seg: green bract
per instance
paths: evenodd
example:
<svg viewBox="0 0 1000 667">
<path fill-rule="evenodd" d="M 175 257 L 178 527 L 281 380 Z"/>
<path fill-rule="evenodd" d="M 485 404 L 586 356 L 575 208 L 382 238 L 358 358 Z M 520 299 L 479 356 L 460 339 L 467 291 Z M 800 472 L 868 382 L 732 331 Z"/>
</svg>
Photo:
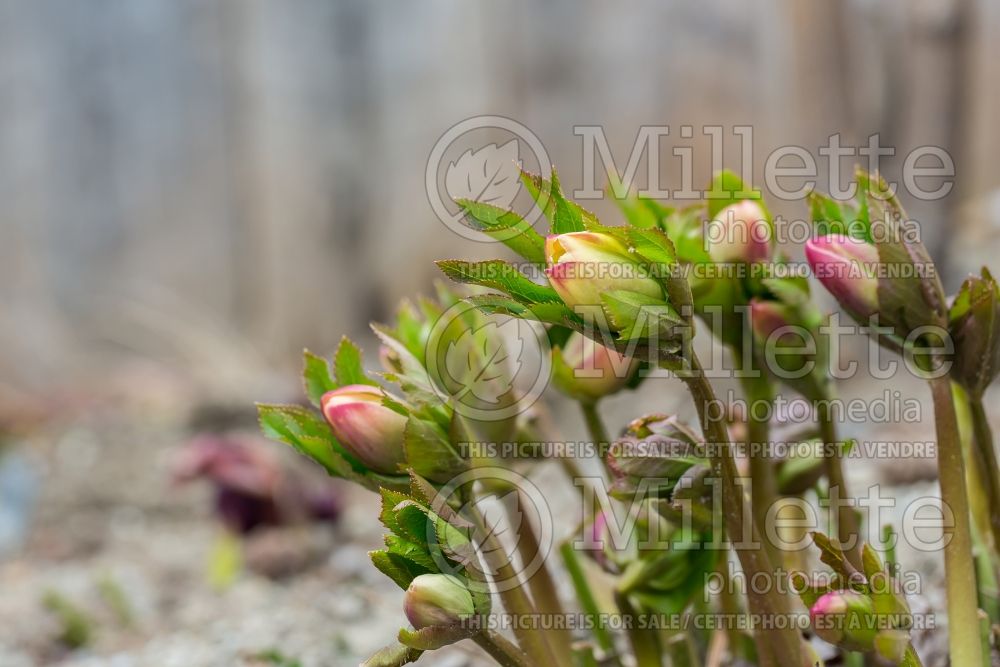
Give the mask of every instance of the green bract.
<svg viewBox="0 0 1000 667">
<path fill-rule="evenodd" d="M 971 276 L 964 281 L 950 308 L 949 317 L 949 328 L 955 347 L 952 375 L 974 398 L 980 398 L 1000 370 L 1000 288 L 990 272 L 984 267 L 979 277 Z"/>
</svg>

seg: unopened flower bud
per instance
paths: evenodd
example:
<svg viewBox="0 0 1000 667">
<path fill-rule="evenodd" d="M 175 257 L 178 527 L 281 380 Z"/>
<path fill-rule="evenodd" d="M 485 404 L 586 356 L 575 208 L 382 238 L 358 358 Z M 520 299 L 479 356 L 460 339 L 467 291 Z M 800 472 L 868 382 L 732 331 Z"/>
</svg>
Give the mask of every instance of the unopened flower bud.
<svg viewBox="0 0 1000 667">
<path fill-rule="evenodd" d="M 866 320 L 879 310 L 878 291 L 878 279 L 875 273 L 875 267 L 879 261 L 877 247 L 865 241 L 841 235 L 826 235 L 806 242 L 805 254 L 815 276 L 848 312 L 857 319 Z"/>
<path fill-rule="evenodd" d="M 634 258 L 619 240 L 608 234 L 585 231 L 548 236 L 545 245 L 545 252 L 547 265 L 546 274 L 553 288 L 568 306 L 602 304 L 602 293 L 615 290 L 635 292 L 656 299 L 663 298 L 663 291 L 657 281 L 649 275 L 647 269 Z"/>
<path fill-rule="evenodd" d="M 789 327 L 792 323 L 788 307 L 780 302 L 770 301 L 755 298 L 750 301 L 750 323 L 755 337 L 760 343 L 764 343 L 773 335 L 784 327 Z"/>
<path fill-rule="evenodd" d="M 984 268 L 981 277 L 971 276 L 963 283 L 950 308 L 949 329 L 955 345 L 955 353 L 952 375 L 973 397 L 980 397 L 995 377 L 1000 367 L 1000 334 L 996 331 L 1000 320 L 1000 288 L 988 270 Z"/>
<path fill-rule="evenodd" d="M 827 642 L 848 650 L 867 651 L 873 650 L 875 637 L 878 631 L 877 620 L 872 599 L 866 595 L 851 591 L 842 590 L 827 593 L 820 597 L 810 608 L 810 619 L 815 633 Z"/>
<path fill-rule="evenodd" d="M 766 215 L 759 203 L 753 200 L 743 200 L 723 208 L 709 224 L 706 235 L 707 249 L 712 260 L 719 263 L 748 262 L 757 262 L 770 260 L 772 250 L 771 237 L 771 228 Z"/>
<path fill-rule="evenodd" d="M 366 466 L 377 472 L 389 474 L 398 472 L 398 464 L 405 462 L 404 445 L 404 433 L 407 417 L 383 405 L 384 392 L 377 387 L 366 385 L 348 385 L 324 394 L 321 400 L 322 411 L 339 442 Z"/>
<path fill-rule="evenodd" d="M 555 360 L 553 380 L 558 389 L 564 393 L 581 401 L 592 402 L 616 392 L 625 387 L 639 365 L 636 360 L 627 358 L 616 351 L 608 348 L 581 334 L 573 332 L 559 352 Z"/>
<path fill-rule="evenodd" d="M 404 612 L 411 625 L 418 630 L 433 626 L 453 626 L 468 620 L 476 613 L 472 595 L 461 579 L 452 575 L 438 574 L 424 574 L 413 579 L 404 595 Z"/>
</svg>

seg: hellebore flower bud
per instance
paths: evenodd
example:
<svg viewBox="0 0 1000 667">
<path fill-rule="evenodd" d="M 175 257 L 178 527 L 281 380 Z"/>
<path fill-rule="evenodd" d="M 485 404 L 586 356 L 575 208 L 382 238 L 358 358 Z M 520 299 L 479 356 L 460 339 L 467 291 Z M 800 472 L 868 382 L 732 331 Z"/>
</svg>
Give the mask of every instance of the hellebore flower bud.
<svg viewBox="0 0 1000 667">
<path fill-rule="evenodd" d="M 636 360 L 627 358 L 616 351 L 608 348 L 581 334 L 574 332 L 559 351 L 555 352 L 553 381 L 559 390 L 568 395 L 581 401 L 592 402 L 618 391 L 625 387 L 639 365 Z"/>
<path fill-rule="evenodd" d="M 339 442 L 369 468 L 377 472 L 389 474 L 398 472 L 398 464 L 405 462 L 404 447 L 404 431 L 407 421 L 406 417 L 383 405 L 383 392 L 377 387 L 366 385 L 348 385 L 323 394 L 321 401 L 322 411 Z"/>
<path fill-rule="evenodd" d="M 726 207 L 709 223 L 705 239 L 709 255 L 714 262 L 721 263 L 768 261 L 771 256 L 771 228 L 766 215 L 759 203 L 753 200 L 742 200 Z"/>
<path fill-rule="evenodd" d="M 461 579 L 452 575 L 438 574 L 424 574 L 413 579 L 406 591 L 404 598 L 404 612 L 411 625 L 418 630 L 433 626 L 449 626 L 456 625 L 471 618 L 476 612 L 472 595 Z"/>
<path fill-rule="evenodd" d="M 810 619 L 814 630 L 819 637 L 832 644 L 848 650 L 867 651 L 873 650 L 878 629 L 873 600 L 869 596 L 846 590 L 828 592 L 819 598 L 810 609 Z"/>
<path fill-rule="evenodd" d="M 663 299 L 663 292 L 659 283 L 647 273 L 645 267 L 636 260 L 619 240 L 608 234 L 584 231 L 549 236 L 545 242 L 546 274 L 553 288 L 568 306 L 585 305 L 600 305 L 602 293 L 614 290 L 635 292 L 656 299 Z"/>
<path fill-rule="evenodd" d="M 878 311 L 878 280 L 873 269 L 880 259 L 875 246 L 862 240 L 840 235 L 828 235 L 810 240 L 806 243 L 805 254 L 815 276 L 848 312 L 857 319 L 866 320 Z"/>
<path fill-rule="evenodd" d="M 1000 334 L 996 331 L 1000 320 L 1000 288 L 988 270 L 984 268 L 981 277 L 971 276 L 963 283 L 951 306 L 949 316 L 949 329 L 955 345 L 955 354 L 952 375 L 973 397 L 981 397 L 1000 369 Z"/>
<path fill-rule="evenodd" d="M 700 454 L 700 439 L 675 417 L 667 417 L 663 415 L 650 415 L 633 421 L 624 436 L 614 442 L 606 453 L 605 460 L 612 478 L 611 495 L 617 498 L 632 498 L 637 492 L 652 493 L 663 491 L 671 492 L 682 476 L 689 473 L 692 468 L 704 465 L 706 461 Z"/>
<path fill-rule="evenodd" d="M 764 300 L 755 298 L 750 301 L 750 323 L 755 337 L 760 343 L 764 343 L 776 332 L 792 324 L 788 307 L 779 302 Z"/>
</svg>

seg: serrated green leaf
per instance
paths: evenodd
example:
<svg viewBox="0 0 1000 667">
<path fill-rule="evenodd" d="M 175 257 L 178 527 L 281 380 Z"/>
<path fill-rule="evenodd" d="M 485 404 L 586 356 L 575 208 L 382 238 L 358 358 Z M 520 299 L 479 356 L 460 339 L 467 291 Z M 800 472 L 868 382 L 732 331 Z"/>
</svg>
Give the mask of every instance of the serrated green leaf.
<svg viewBox="0 0 1000 667">
<path fill-rule="evenodd" d="M 499 240 L 525 259 L 539 266 L 545 266 L 544 238 L 529 225 L 527 221 L 516 214 L 491 205 L 473 201 L 460 199 L 456 202 L 466 213 L 472 227 L 495 239 Z"/>
<path fill-rule="evenodd" d="M 622 290 L 612 290 L 601 295 L 604 309 L 612 329 L 619 332 L 619 341 L 642 341 L 656 337 L 662 349 L 676 349 L 677 338 L 688 325 L 681 316 L 666 303 L 639 293 Z"/>
<path fill-rule="evenodd" d="M 491 260 L 479 262 L 469 262 L 461 260 L 441 260 L 436 263 L 445 275 L 457 282 L 480 285 L 505 292 L 523 303 L 530 304 L 553 302 L 560 302 L 559 296 L 551 287 L 540 285 L 531 281 L 514 266 L 502 260 Z"/>
<path fill-rule="evenodd" d="M 298 451 L 326 468 L 329 474 L 350 479 L 352 472 L 364 470 L 363 466 L 346 452 L 336 440 L 326 423 L 312 412 L 300 406 L 258 404 L 258 416 L 261 429 L 266 437 L 290 445 Z"/>
<path fill-rule="evenodd" d="M 401 588 L 405 590 L 410 584 L 415 576 L 411 576 L 409 570 L 401 566 L 392 560 L 388 550 L 369 551 L 369 556 L 374 566 L 393 581 Z"/>
<path fill-rule="evenodd" d="M 473 295 L 465 299 L 483 313 L 506 315 L 523 319 L 529 319 L 541 322 L 563 326 L 579 320 L 578 316 L 564 304 L 560 302 L 541 303 L 528 305 L 504 295 L 494 294 Z"/>
<path fill-rule="evenodd" d="M 428 509 L 413 501 L 404 501 L 394 509 L 396 523 L 398 527 L 397 534 L 413 542 L 427 544 L 434 535 L 434 529 L 432 515 Z"/>
<path fill-rule="evenodd" d="M 417 544 L 397 535 L 386 535 L 385 540 L 386 546 L 389 552 L 407 560 L 411 561 L 418 566 L 424 569 L 429 573 L 438 571 L 438 568 L 425 545 Z"/>
<path fill-rule="evenodd" d="M 406 501 L 415 502 L 416 500 L 410 496 L 404 493 L 395 490 L 382 488 L 379 491 L 381 498 L 381 509 L 379 518 L 383 525 L 390 531 L 394 533 L 400 533 L 399 525 L 396 519 L 396 508 Z"/>
<path fill-rule="evenodd" d="M 336 379 L 339 386 L 362 384 L 377 386 L 377 384 L 365 375 L 362 364 L 361 350 L 349 339 L 345 336 L 338 347 L 334 360 L 334 366 Z"/>
<path fill-rule="evenodd" d="M 842 551 L 835 546 L 830 538 L 826 535 L 815 530 L 812 534 L 814 542 L 821 552 L 821 561 L 830 567 L 847 582 L 858 582 L 861 575 L 848 561 Z"/>
<path fill-rule="evenodd" d="M 555 234 L 569 233 L 585 230 L 599 224 L 596 216 L 565 197 L 562 192 L 557 172 L 553 169 L 551 180 L 545 179 L 537 175 L 522 171 L 522 181 L 531 195 L 550 223 L 550 233 Z"/>
<path fill-rule="evenodd" d="M 319 407 L 322 396 L 327 392 L 337 388 L 337 384 L 331 376 L 329 366 L 325 359 L 305 350 L 304 355 L 304 362 L 303 381 L 306 394 L 312 404 Z"/>
<path fill-rule="evenodd" d="M 410 415 L 404 431 L 404 445 L 407 461 L 410 467 L 421 476 L 433 481 L 446 482 L 468 468 L 467 462 L 458 455 L 444 433 L 434 424 Z"/>
</svg>

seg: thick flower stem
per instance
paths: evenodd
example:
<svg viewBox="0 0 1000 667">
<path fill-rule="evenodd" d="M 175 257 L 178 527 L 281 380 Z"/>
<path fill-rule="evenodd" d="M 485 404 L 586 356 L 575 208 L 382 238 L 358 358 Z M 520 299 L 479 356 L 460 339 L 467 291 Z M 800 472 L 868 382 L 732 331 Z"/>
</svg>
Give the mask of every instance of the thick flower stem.
<svg viewBox="0 0 1000 667">
<path fill-rule="evenodd" d="M 972 552 L 972 541 L 969 506 L 966 489 L 964 466 L 956 412 L 949 378 L 945 376 L 929 380 L 934 403 L 939 475 L 942 500 L 953 514 L 953 527 L 944 529 L 946 543 L 944 548 L 950 652 L 953 665 L 980 665 L 983 659 L 979 633 L 979 619 L 977 611 L 977 590 L 974 576 L 975 568 Z"/>
<path fill-rule="evenodd" d="M 680 374 L 692 396 L 706 441 L 711 447 L 713 473 L 721 482 L 723 513 L 727 533 L 736 551 L 748 581 L 766 581 L 765 591 L 758 586 L 748 586 L 748 600 L 750 611 L 758 622 L 774 621 L 774 626 L 756 628 L 755 637 L 761 667 L 777 666 L 776 655 L 783 665 L 801 665 L 801 637 L 791 623 L 782 623 L 778 617 L 787 611 L 787 599 L 779 591 L 774 580 L 774 568 L 766 551 L 762 548 L 759 532 L 751 512 L 747 511 L 747 499 L 737 481 L 738 474 L 726 425 L 720 416 L 711 408 L 718 400 L 693 350 L 689 354 L 689 369 Z"/>
<path fill-rule="evenodd" d="M 485 630 L 471 639 L 482 648 L 502 667 L 532 667 L 532 663 L 528 658 L 518 647 L 501 635 L 491 630 Z"/>
<path fill-rule="evenodd" d="M 662 663 L 661 648 L 657 634 L 649 629 L 640 627 L 639 613 L 632 604 L 627 594 L 617 590 L 614 596 L 633 651 L 637 667 L 661 667 Z"/>
<path fill-rule="evenodd" d="M 596 407 L 596 403 L 590 403 L 580 402 L 588 433 L 596 449 L 600 452 L 609 441 L 607 431 L 599 414 Z"/>
<path fill-rule="evenodd" d="M 857 570 L 862 571 L 860 533 L 857 515 L 853 508 L 844 502 L 850 496 L 843 469 L 840 444 L 837 439 L 836 428 L 831 412 L 830 400 L 815 401 L 815 407 L 822 441 L 825 449 L 824 464 L 831 497 L 835 492 L 839 501 L 836 519 L 836 531 L 839 544 L 848 560 Z"/>
<path fill-rule="evenodd" d="M 770 455 L 770 430 L 768 420 L 760 418 L 759 406 L 763 403 L 772 404 L 774 394 L 772 385 L 765 377 L 759 375 L 755 377 L 743 377 L 742 382 L 748 406 L 746 417 L 747 433 L 746 442 L 747 456 L 749 461 L 751 502 L 754 519 L 759 530 L 763 531 L 764 543 L 773 565 L 780 565 L 783 561 L 783 555 L 777 544 L 770 540 L 766 530 L 766 520 L 768 513 L 777 503 L 779 498 L 777 481 L 773 461 Z"/>
<path fill-rule="evenodd" d="M 994 546 L 1000 551 L 1000 466 L 994 446 L 994 442 L 991 428 L 981 398 L 976 398 L 969 396 L 969 403 L 972 419 L 974 437 L 972 462 L 979 470 L 978 476 L 981 481 L 989 510 L 989 521 L 992 532 Z"/>
<path fill-rule="evenodd" d="M 537 612 L 509 558 L 496 536 L 486 525 L 481 513 L 473 507 L 469 510 L 481 533 L 486 536 L 482 548 L 482 554 L 489 570 L 495 573 L 494 579 L 506 585 L 497 587 L 505 609 L 513 618 L 514 633 L 519 645 L 530 658 L 531 664 L 551 665 L 562 665 L 556 659 L 543 634 L 530 624 Z M 516 581 L 516 585 L 507 585 Z"/>
<path fill-rule="evenodd" d="M 570 630 L 558 628 L 559 619 L 565 619 L 565 614 L 547 563 L 542 562 L 541 566 L 528 578 L 527 583 L 530 589 L 532 599 L 538 611 L 549 618 L 554 629 L 546 633 L 550 646 L 557 656 L 560 664 L 573 664 L 572 639 Z M 522 523 L 523 529 L 518 532 L 517 548 L 523 568 L 529 567 L 539 556 L 540 547 L 537 534 L 525 516 Z M 509 516 L 510 521 L 516 521 L 517 517 Z M 518 499 L 520 505 L 521 498 L 519 493 Z"/>
<path fill-rule="evenodd" d="M 625 593 L 616 590 L 615 598 L 619 611 L 623 618 L 627 632 L 636 660 L 637 667 L 658 667 L 661 663 L 661 650 L 656 633 L 650 629 L 639 627 L 637 614 Z M 594 403 L 580 402 L 589 436 L 598 450 L 602 451 L 609 441 L 608 433 Z"/>
<path fill-rule="evenodd" d="M 621 666 L 616 653 L 613 639 L 607 628 L 601 621 L 601 614 L 599 606 L 582 567 L 579 558 L 570 541 L 566 541 L 560 546 L 560 551 L 564 564 L 573 584 L 581 610 L 591 624 L 593 637 L 596 643 L 611 664 Z"/>
</svg>

